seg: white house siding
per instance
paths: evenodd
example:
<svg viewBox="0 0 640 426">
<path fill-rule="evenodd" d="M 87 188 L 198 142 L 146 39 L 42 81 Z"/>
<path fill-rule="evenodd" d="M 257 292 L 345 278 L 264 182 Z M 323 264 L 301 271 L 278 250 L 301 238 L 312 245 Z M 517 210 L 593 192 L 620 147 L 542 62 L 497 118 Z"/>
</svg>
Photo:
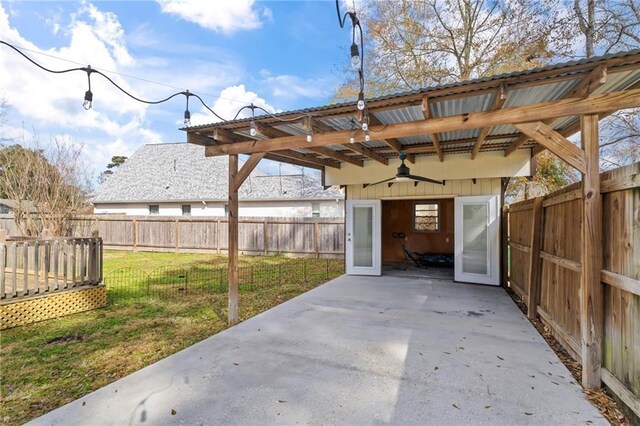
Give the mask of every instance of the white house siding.
<svg viewBox="0 0 640 426">
<path fill-rule="evenodd" d="M 344 217 L 344 200 L 325 200 L 317 201 L 313 200 L 289 201 L 281 201 L 259 202 L 255 201 L 239 202 L 239 216 L 244 217 L 312 217 L 312 208 L 314 203 L 318 203 L 320 208 L 320 217 Z M 204 216 L 221 217 L 225 216 L 225 203 L 218 201 L 213 202 L 181 203 L 95 203 L 94 214 L 149 215 L 149 205 L 159 205 L 159 216 L 182 216 L 182 205 L 191 205 L 191 216 Z"/>
<path fill-rule="evenodd" d="M 487 178 L 483 179 L 476 179 L 475 185 L 471 179 L 455 180 L 447 180 L 445 185 L 437 185 L 421 182 L 416 186 L 411 182 L 396 182 L 390 188 L 386 183 L 370 186 L 363 188 L 361 184 L 347 186 L 346 198 L 351 200 L 366 199 L 419 198 L 438 198 L 460 196 L 489 195 L 500 195 L 501 191 L 501 178 Z"/>
<path fill-rule="evenodd" d="M 443 162 L 439 161 L 438 156 L 416 157 L 415 165 L 408 162 L 404 163 L 410 168 L 412 174 L 439 180 L 452 180 L 489 178 L 531 175 L 530 160 L 530 150 L 518 150 L 508 157 L 505 157 L 503 152 L 481 152 L 475 160 L 471 160 L 470 154 L 445 155 Z M 374 161 L 366 161 L 364 167 L 343 163 L 340 169 L 326 168 L 325 173 L 325 185 L 346 185 L 363 184 L 377 182 L 394 176 L 400 163 L 399 159 L 391 159 L 387 166 Z M 379 186 L 386 186 L 386 184 L 380 184 Z"/>
</svg>

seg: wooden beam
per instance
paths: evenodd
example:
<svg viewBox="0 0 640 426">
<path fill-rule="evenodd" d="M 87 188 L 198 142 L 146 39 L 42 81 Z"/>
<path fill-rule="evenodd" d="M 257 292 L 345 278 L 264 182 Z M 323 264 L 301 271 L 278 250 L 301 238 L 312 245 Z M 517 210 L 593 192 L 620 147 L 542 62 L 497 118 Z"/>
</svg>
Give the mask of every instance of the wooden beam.
<svg viewBox="0 0 640 426">
<path fill-rule="evenodd" d="M 398 139 L 392 138 L 382 139 L 378 139 L 374 133 L 373 137 L 377 140 L 381 140 L 398 153 L 404 152 L 404 148 L 402 144 Z M 384 124 L 376 117 L 372 114 L 369 114 L 369 126 L 380 126 Z M 411 163 L 415 163 L 415 156 L 412 154 L 406 154 L 406 160 Z"/>
<path fill-rule="evenodd" d="M 505 86 L 501 85 L 499 90 L 495 94 L 492 104 L 489 110 L 494 111 L 501 109 L 506 101 L 507 95 L 507 91 Z M 486 126 L 488 127 L 483 127 L 476 141 L 471 154 L 471 159 L 475 159 L 481 148 L 491 128 L 490 126 Z"/>
<path fill-rule="evenodd" d="M 357 143 L 352 144 L 343 144 L 344 147 L 360 154 L 373 160 L 385 165 L 388 165 L 388 159 L 382 156 L 376 152 L 369 148 Z"/>
<path fill-rule="evenodd" d="M 308 131 L 310 130 L 315 133 L 318 132 L 321 134 L 314 135 L 314 139 L 321 136 L 324 133 L 335 133 L 336 129 L 329 125 L 311 117 L 305 117 L 302 121 L 304 129 Z M 386 165 L 388 164 L 388 160 L 371 149 L 358 143 L 350 144 L 344 144 L 340 143 L 343 147 Z M 346 138 L 350 137 L 351 131 L 347 131 L 350 132 L 344 137 Z M 364 132 L 360 132 L 364 139 Z"/>
<path fill-rule="evenodd" d="M 395 138 L 477 128 L 505 124 L 513 124 L 543 120 L 547 118 L 601 113 L 616 110 L 636 107 L 640 106 L 640 89 L 594 95 L 586 99 L 568 99 L 516 107 L 506 108 L 496 111 L 471 113 L 452 116 L 372 127 L 373 131 L 377 132 L 379 138 Z M 222 155 L 234 153 L 249 153 L 337 144 L 341 144 L 351 136 L 351 129 L 315 135 L 311 143 L 306 142 L 306 135 L 298 135 L 257 142 L 253 141 L 241 142 L 225 145 L 206 147 L 205 152 L 209 155 Z M 356 131 L 356 137 L 361 141 L 364 137 L 364 132 Z"/>
<path fill-rule="evenodd" d="M 238 154 L 229 154 L 229 174 L 228 181 L 229 185 L 228 202 L 228 301 L 228 325 L 234 325 L 239 321 L 238 306 L 238 228 L 238 216 L 239 212 L 238 199 L 238 193 L 236 184 L 236 180 L 238 169 Z"/>
<path fill-rule="evenodd" d="M 228 130 L 220 128 L 216 128 L 213 132 L 213 138 L 217 143 L 224 144 L 234 143 L 242 138 L 242 136 L 236 134 Z"/>
<path fill-rule="evenodd" d="M 340 162 L 330 159 L 322 159 L 310 154 L 305 154 L 301 153 L 291 150 L 279 150 L 274 152 L 276 154 L 283 157 L 289 158 L 316 165 L 325 167 L 340 168 Z"/>
<path fill-rule="evenodd" d="M 517 128 L 529 137 L 548 149 L 564 161 L 584 174 L 586 170 L 585 159 L 585 152 L 550 127 L 542 122 L 535 123 L 525 123 L 515 124 L 516 129 Z"/>
<path fill-rule="evenodd" d="M 338 152 L 326 147 L 314 147 L 308 149 L 317 153 L 336 160 L 345 162 L 359 167 L 363 167 L 364 163 L 362 160 L 355 158 L 351 157 L 340 152 Z"/>
<path fill-rule="evenodd" d="M 319 165 L 315 163 L 311 163 L 285 157 L 275 154 L 266 154 L 264 158 L 268 160 L 286 163 L 308 168 L 324 171 L 324 165 Z"/>
<path fill-rule="evenodd" d="M 234 181 L 235 191 L 239 190 L 242 184 L 259 163 L 262 158 L 267 154 L 265 153 L 253 153 L 249 158 L 243 165 L 237 174 Z"/>
<path fill-rule="evenodd" d="M 202 146 L 206 146 L 215 145 L 216 143 L 214 140 L 207 136 L 199 133 L 194 132 L 191 132 L 187 133 L 187 142 L 193 144 Z"/>
<path fill-rule="evenodd" d="M 429 134 L 429 135 L 433 143 L 433 145 L 438 156 L 440 161 L 443 162 L 444 158 L 440 144 L 440 141 L 435 131 Z M 429 105 L 429 98 L 425 95 L 422 99 L 422 112 L 425 120 L 429 120 L 431 117 Z"/>
<path fill-rule="evenodd" d="M 581 79 L 574 88 L 562 97 L 562 99 L 581 98 L 587 97 L 600 86 L 606 83 L 607 75 L 607 68 L 605 64 L 601 64 L 595 68 Z M 511 154 L 531 139 L 529 136 L 525 135 L 514 142 L 505 152 L 505 157 Z M 550 125 L 555 121 L 557 117 L 550 117 L 543 120 L 543 124 Z"/>
<path fill-rule="evenodd" d="M 583 209 L 582 214 L 582 270 L 580 306 L 581 346 L 582 370 L 582 383 L 584 388 L 599 388 L 601 384 L 602 351 L 604 318 L 604 296 L 601 281 L 602 257 L 602 201 L 600 192 L 598 115 L 593 114 L 581 116 L 581 131 L 582 145 L 586 158 L 586 169 L 582 176 Z"/>
</svg>

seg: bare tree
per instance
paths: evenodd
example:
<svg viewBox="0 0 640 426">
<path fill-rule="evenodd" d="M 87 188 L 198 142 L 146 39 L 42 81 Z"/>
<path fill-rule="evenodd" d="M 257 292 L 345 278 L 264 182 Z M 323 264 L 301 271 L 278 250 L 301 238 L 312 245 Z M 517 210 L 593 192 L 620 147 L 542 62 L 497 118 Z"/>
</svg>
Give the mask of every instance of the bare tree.
<svg viewBox="0 0 640 426">
<path fill-rule="evenodd" d="M 18 228 L 23 235 L 37 235 L 45 228 L 51 231 L 54 235 L 61 236 L 69 235 L 72 231 L 72 216 L 81 212 L 86 203 L 85 198 L 89 183 L 88 174 L 82 156 L 82 148 L 68 140 L 54 138 L 51 145 L 44 149 L 31 149 L 16 145 L 0 149 L 0 191 L 4 197 L 15 201 L 14 219 Z"/>
<path fill-rule="evenodd" d="M 572 22 L 576 22 L 579 30 L 578 37 L 583 38 L 582 45 L 585 50 L 576 52 L 577 56 L 591 57 L 598 54 L 605 54 L 617 51 L 640 47 L 640 4 L 635 0 L 573 0 L 573 13 Z M 601 168 L 606 169 L 640 161 L 640 108 L 618 111 L 603 120 L 600 125 L 602 140 L 600 145 L 601 163 Z"/>
<path fill-rule="evenodd" d="M 544 64 L 552 57 L 570 52 L 569 34 L 564 34 L 566 26 L 551 10 L 555 4 L 551 1 L 519 0 L 420 0 L 379 1 L 369 2 L 366 14 L 367 68 L 368 93 L 386 93 L 396 90 L 407 90 L 535 67 Z M 352 82 L 348 82 L 338 93 L 338 97 L 352 95 Z"/>
</svg>

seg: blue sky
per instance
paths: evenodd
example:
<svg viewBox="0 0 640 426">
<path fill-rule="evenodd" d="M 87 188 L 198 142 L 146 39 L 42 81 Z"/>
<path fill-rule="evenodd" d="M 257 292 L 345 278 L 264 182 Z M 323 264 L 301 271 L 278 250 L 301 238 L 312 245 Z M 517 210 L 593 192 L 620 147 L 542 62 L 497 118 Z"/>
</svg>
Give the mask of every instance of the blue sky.
<svg viewBox="0 0 640 426">
<path fill-rule="evenodd" d="M 53 69 L 90 65 L 103 71 L 133 94 L 148 99 L 160 99 L 176 91 L 188 89 L 201 95 L 216 112 L 225 118 L 231 118 L 240 107 L 252 102 L 274 111 L 295 109 L 327 103 L 344 78 L 343 70 L 348 62 L 350 31 L 338 27 L 334 1 L 237 1 L 159 0 L 127 2 L 50 2 L 18 1 L 0 2 L 0 39 L 26 49 L 25 53 L 38 62 Z M 186 136 L 180 130 L 185 105 L 183 97 L 159 106 L 148 106 L 131 101 L 96 75 L 92 75 L 93 109 L 87 112 L 81 106 L 87 83 L 83 72 L 54 76 L 38 69 L 5 46 L 0 46 L 0 95 L 10 106 L 2 131 L 3 137 L 30 144 L 36 132 L 41 146 L 51 142 L 54 137 L 65 138 L 85 146 L 85 153 L 96 173 L 102 170 L 112 155 L 129 155 L 143 143 L 183 142 Z M 192 104 L 192 124 L 201 124 L 215 121 L 214 117 Z"/>
</svg>

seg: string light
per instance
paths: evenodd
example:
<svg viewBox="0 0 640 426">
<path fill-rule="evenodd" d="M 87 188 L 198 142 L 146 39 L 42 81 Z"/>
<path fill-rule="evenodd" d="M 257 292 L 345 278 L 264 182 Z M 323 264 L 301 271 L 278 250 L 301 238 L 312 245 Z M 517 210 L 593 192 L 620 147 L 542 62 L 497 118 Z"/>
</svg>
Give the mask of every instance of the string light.
<svg viewBox="0 0 640 426">
<path fill-rule="evenodd" d="M 189 109 L 189 98 L 191 94 L 188 89 L 185 91 L 186 101 L 186 108 L 184 114 L 184 125 L 188 128 L 191 124 L 191 120 L 190 122 L 191 115 Z"/>
<path fill-rule="evenodd" d="M 355 132 L 352 132 L 350 136 L 349 142 L 350 144 L 354 144 L 355 142 Z"/>
<path fill-rule="evenodd" d="M 352 67 L 354 71 L 358 72 L 360 68 L 361 59 L 359 54 L 359 50 L 357 45 L 354 41 L 351 46 L 351 58 L 350 62 Z"/>
<path fill-rule="evenodd" d="M 250 124 L 250 134 L 252 137 L 256 137 L 258 133 L 258 130 L 255 122 L 253 118 L 252 117 Z"/>
<path fill-rule="evenodd" d="M 306 141 L 309 143 L 311 143 L 313 140 L 313 135 L 310 129 L 307 133 L 306 137 Z"/>
<path fill-rule="evenodd" d="M 336 9 L 340 26 L 343 29 L 348 17 L 351 21 L 352 25 L 352 43 L 350 49 L 350 63 L 352 68 L 358 73 L 360 88 L 356 105 L 358 110 L 366 112 L 361 119 L 361 126 L 365 132 L 368 128 L 368 114 L 366 111 L 366 103 L 364 93 L 364 48 L 362 27 L 355 11 L 348 11 L 343 15 L 341 14 L 339 0 L 336 0 Z M 360 46 L 356 43 L 359 42 Z"/>
<path fill-rule="evenodd" d="M 365 135 L 365 141 L 369 142 L 371 138 L 368 130 L 367 132 L 366 130 Z"/>
</svg>

